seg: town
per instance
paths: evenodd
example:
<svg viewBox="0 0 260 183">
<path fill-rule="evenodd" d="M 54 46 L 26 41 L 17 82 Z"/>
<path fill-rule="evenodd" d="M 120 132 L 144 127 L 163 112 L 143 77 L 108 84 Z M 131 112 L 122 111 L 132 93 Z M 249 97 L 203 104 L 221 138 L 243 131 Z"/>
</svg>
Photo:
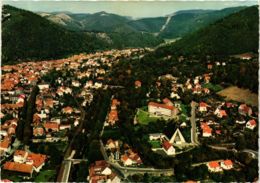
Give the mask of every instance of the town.
<svg viewBox="0 0 260 183">
<path fill-rule="evenodd" d="M 127 63 L 134 63 L 153 50 L 148 48 L 113 50 L 86 54 L 75 55 L 64 59 L 33 62 L 24 62 L 14 65 L 5 65 L 1 67 L 2 74 L 1 85 L 1 139 L 0 146 L 1 154 L 2 180 L 18 181 L 63 182 L 75 181 L 82 182 L 100 182 L 141 181 L 143 177 L 151 181 L 161 180 L 168 181 L 176 181 L 188 171 L 198 172 L 184 181 L 196 181 L 198 177 L 209 180 L 219 180 L 218 175 L 224 175 L 232 180 L 232 176 L 238 176 L 243 170 L 245 175 L 254 175 L 253 171 L 257 171 L 254 167 L 258 157 L 257 147 L 258 141 L 258 107 L 255 101 L 251 103 L 227 99 L 219 94 L 223 89 L 223 84 L 217 84 L 214 80 L 216 70 L 227 67 L 229 63 L 223 62 L 210 62 L 198 67 L 204 67 L 201 74 L 189 77 L 181 73 L 182 69 L 166 72 L 150 79 L 139 76 Z M 241 62 L 250 62 L 254 57 L 250 55 L 241 55 L 237 59 Z M 178 57 L 177 63 L 184 65 L 185 57 Z M 186 62 L 190 66 L 196 62 Z M 169 56 L 163 60 L 173 59 Z"/>
</svg>

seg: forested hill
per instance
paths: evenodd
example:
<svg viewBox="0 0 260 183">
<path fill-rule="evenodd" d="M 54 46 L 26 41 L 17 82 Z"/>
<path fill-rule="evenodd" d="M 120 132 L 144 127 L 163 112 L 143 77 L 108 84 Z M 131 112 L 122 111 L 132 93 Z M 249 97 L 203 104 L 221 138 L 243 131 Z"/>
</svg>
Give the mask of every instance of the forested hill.
<svg viewBox="0 0 260 183">
<path fill-rule="evenodd" d="M 40 16 L 35 14 L 28 11 L 23 10 L 10 6 L 7 5 L 3 6 L 2 33 L 2 64 L 7 62 L 11 63 L 15 61 L 30 59 L 38 59 L 55 58 L 69 54 L 84 51 L 92 51 L 99 48 L 106 46 L 106 43 L 92 34 L 86 34 L 72 32 L 68 31 L 61 27 L 45 19 Z"/>
<path fill-rule="evenodd" d="M 13 7 L 8 5 L 4 5 L 2 13 L 2 64 L 9 64 L 14 63 L 20 60 L 32 60 L 53 59 L 68 56 L 66 55 L 84 52 L 89 52 L 106 49 L 133 47 L 153 47 L 163 42 L 163 40 L 148 33 L 144 33 L 128 30 L 130 31 L 126 33 L 119 30 L 114 30 L 117 32 L 109 34 L 105 33 L 83 32 L 75 32 L 68 30 L 63 27 L 52 22 L 34 13 Z"/>
<path fill-rule="evenodd" d="M 257 53 L 258 49 L 258 31 L 259 33 L 258 6 L 252 6 L 224 18 L 212 24 L 193 33 L 186 36 L 180 40 L 170 45 L 165 46 L 157 49 L 156 51 L 156 55 L 159 56 L 171 54 L 184 55 L 198 54 L 203 55 L 229 55 L 233 54 L 249 52 L 253 52 Z"/>
</svg>

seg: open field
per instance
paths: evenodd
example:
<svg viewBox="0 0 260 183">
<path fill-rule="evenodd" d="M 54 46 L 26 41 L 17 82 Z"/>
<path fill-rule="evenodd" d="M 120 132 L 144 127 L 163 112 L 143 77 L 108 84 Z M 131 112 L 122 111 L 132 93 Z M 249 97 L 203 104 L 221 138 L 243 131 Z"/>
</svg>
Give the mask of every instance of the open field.
<svg viewBox="0 0 260 183">
<path fill-rule="evenodd" d="M 144 111 L 140 109 L 139 109 L 136 115 L 137 119 L 138 122 L 143 125 L 146 125 L 151 122 L 154 122 L 159 118 L 155 117 L 150 117 L 148 112 Z"/>
<path fill-rule="evenodd" d="M 235 86 L 232 86 L 225 89 L 224 89 L 217 93 L 217 94 L 221 96 L 226 97 L 226 100 L 232 100 L 240 102 L 243 102 L 250 105 L 254 106 L 258 106 L 258 95 L 254 93 L 247 89 L 242 89 Z"/>
<path fill-rule="evenodd" d="M 161 142 L 158 140 L 152 140 L 148 142 L 152 145 L 152 148 L 161 148 Z"/>
</svg>

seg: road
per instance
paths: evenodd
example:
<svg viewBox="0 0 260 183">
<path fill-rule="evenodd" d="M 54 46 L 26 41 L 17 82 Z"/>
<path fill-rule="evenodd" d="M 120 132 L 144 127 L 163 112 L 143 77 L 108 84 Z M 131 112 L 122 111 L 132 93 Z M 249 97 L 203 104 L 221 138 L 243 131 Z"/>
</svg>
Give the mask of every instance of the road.
<svg viewBox="0 0 260 183">
<path fill-rule="evenodd" d="M 85 120 L 86 114 L 84 109 L 78 103 L 75 97 L 74 98 L 75 100 L 78 105 L 81 112 L 80 121 L 80 123 L 71 141 L 70 142 L 69 146 L 67 148 L 66 152 L 64 156 L 64 160 L 63 161 L 57 178 L 57 182 L 68 182 L 70 171 L 71 165 L 72 163 L 70 159 L 68 158 L 71 158 L 72 150 L 72 145 L 73 145 L 78 134 L 82 132 L 83 126 Z"/>
<path fill-rule="evenodd" d="M 117 163 L 112 163 L 114 162 L 109 161 L 109 159 L 105 150 L 103 142 L 100 139 L 100 149 L 102 154 L 104 158 L 107 162 L 108 163 L 120 172 L 126 179 L 128 175 L 131 175 L 141 173 L 146 173 L 159 175 L 162 174 L 173 175 L 174 173 L 174 169 L 160 169 L 148 168 L 130 167 L 125 167 L 121 166 Z"/>
<path fill-rule="evenodd" d="M 138 174 L 142 173 L 141 174 L 147 173 L 150 174 L 154 174 L 158 175 L 163 174 L 172 175 L 174 174 L 174 170 L 173 168 L 171 169 L 161 169 L 147 168 L 131 167 L 125 167 L 121 166 L 117 163 L 113 163 L 109 161 L 107 161 L 109 164 L 122 173 L 125 177 L 125 178 L 130 175 Z"/>
<path fill-rule="evenodd" d="M 197 103 L 193 101 L 191 103 L 191 115 L 190 120 L 192 128 L 191 129 L 191 143 L 196 144 L 194 145 L 198 145 L 199 144 L 198 140 L 198 136 L 196 130 L 197 132 L 196 121 L 196 109 Z"/>
<path fill-rule="evenodd" d="M 250 149 L 246 149 L 239 151 L 234 148 L 230 149 L 226 147 L 221 146 L 209 145 L 207 146 L 209 147 L 216 150 L 220 150 L 231 151 L 236 153 L 237 152 L 245 152 L 250 154 L 253 159 L 258 159 L 258 152 Z"/>
</svg>

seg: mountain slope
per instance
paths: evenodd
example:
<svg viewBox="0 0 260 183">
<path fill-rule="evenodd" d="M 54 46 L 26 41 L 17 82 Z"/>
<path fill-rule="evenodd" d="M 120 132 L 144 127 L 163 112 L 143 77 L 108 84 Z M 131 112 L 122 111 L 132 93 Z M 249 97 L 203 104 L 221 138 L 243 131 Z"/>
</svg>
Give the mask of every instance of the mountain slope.
<svg viewBox="0 0 260 183">
<path fill-rule="evenodd" d="M 248 52 L 258 52 L 258 10 L 257 6 L 253 6 L 233 14 L 218 21 L 212 24 L 193 33 L 186 36 L 173 44 L 159 48 L 156 52 L 158 55 L 175 54 L 198 54 L 203 55 L 207 54 L 220 55 L 227 55 Z"/>
<path fill-rule="evenodd" d="M 2 62 L 5 63 L 8 61 L 11 62 L 23 59 L 39 59 L 54 58 L 77 52 L 88 51 L 92 51 L 98 48 L 106 46 L 106 43 L 92 34 L 73 33 L 68 31 L 61 27 L 31 12 L 19 9 L 6 5 L 3 8 L 3 14 L 11 14 L 8 18 L 2 21 Z"/>
<path fill-rule="evenodd" d="M 160 36 L 164 38 L 172 38 L 170 39 L 182 37 L 186 34 L 193 32 L 200 29 L 201 28 L 205 27 L 211 23 L 215 22 L 215 21 L 220 19 L 231 14 L 239 11 L 245 8 L 246 7 L 237 7 L 233 8 L 228 8 L 221 10 L 198 10 L 180 11 L 175 13 L 172 17 L 168 25 L 164 30 L 164 31 L 160 33 Z"/>
<path fill-rule="evenodd" d="M 115 28 L 111 28 L 112 32 L 108 33 L 97 33 L 81 31 L 70 31 L 64 27 L 52 22 L 45 18 L 52 15 L 46 14 L 42 15 L 43 17 L 28 11 L 23 10 L 7 5 L 3 6 L 2 23 L 2 63 L 13 63 L 22 60 L 35 60 L 50 59 L 62 57 L 72 54 L 82 52 L 90 52 L 98 50 L 115 48 L 138 47 L 153 47 L 163 42 L 163 40 L 154 36 L 151 34 L 145 34 L 136 31 L 128 26 Z M 62 13 L 58 13 L 59 21 L 70 21 L 72 16 Z"/>
<path fill-rule="evenodd" d="M 155 18 L 145 18 L 128 22 L 127 24 L 135 29 L 139 31 L 150 32 L 154 33 L 159 32 L 161 28 L 164 24 L 166 21 L 167 17 L 157 17 Z"/>
</svg>

